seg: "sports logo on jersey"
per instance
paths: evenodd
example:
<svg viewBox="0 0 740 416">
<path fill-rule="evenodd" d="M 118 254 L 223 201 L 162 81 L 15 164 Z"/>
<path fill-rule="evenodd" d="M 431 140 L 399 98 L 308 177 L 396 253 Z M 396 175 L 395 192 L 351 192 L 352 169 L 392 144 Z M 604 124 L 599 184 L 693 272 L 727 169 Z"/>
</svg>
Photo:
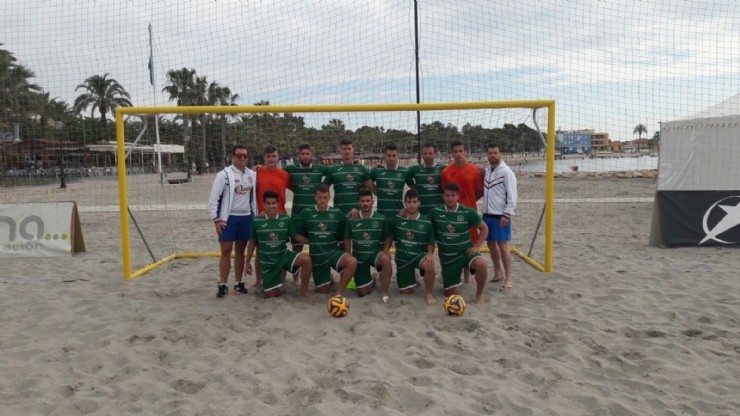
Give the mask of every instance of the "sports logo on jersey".
<svg viewBox="0 0 740 416">
<path fill-rule="evenodd" d="M 449 224 L 448 223 L 447 228 L 449 232 L 454 232 L 456 231 L 455 227 L 451 224 Z"/>
<path fill-rule="evenodd" d="M 414 233 L 410 231 L 407 231 L 406 234 L 406 238 L 409 240 L 414 240 Z"/>
<path fill-rule="evenodd" d="M 390 190 L 391 189 L 395 188 L 395 182 L 391 180 L 387 181 L 387 186 Z"/>
<path fill-rule="evenodd" d="M 262 224 L 261 227 L 261 228 L 265 228 L 268 224 L 266 222 Z"/>
<path fill-rule="evenodd" d="M 283 223 L 282 221 L 278 223 L 278 225 L 281 229 L 282 228 L 285 226 L 284 221 Z"/>
<path fill-rule="evenodd" d="M 321 230 L 322 231 L 326 231 L 327 227 L 327 225 L 323 222 L 319 222 L 318 226 Z"/>
<path fill-rule="evenodd" d="M 725 244 L 731 244 L 735 242 L 720 240 L 719 235 L 731 229 L 740 225 L 740 196 L 731 196 L 720 199 L 709 207 L 703 216 L 702 225 L 705 236 L 699 243 L 700 245 L 710 240 Z M 712 224 L 710 230 L 710 223 Z"/>
<path fill-rule="evenodd" d="M 311 179 L 309 176 L 305 175 L 302 176 L 302 181 L 305 183 L 310 183 Z"/>
<path fill-rule="evenodd" d="M 373 221 L 372 226 L 374 228 L 379 228 L 379 222 L 377 221 Z"/>
<path fill-rule="evenodd" d="M 348 174 L 344 177 L 346 177 L 346 181 L 349 182 L 354 182 L 354 177 L 355 179 L 354 175 L 350 174 Z"/>
<path fill-rule="evenodd" d="M 418 228 L 421 232 L 422 230 L 423 232 L 424 226 L 423 224 L 419 224 L 418 227 Z"/>
<path fill-rule="evenodd" d="M 435 178 L 432 176 L 428 176 L 427 178 L 427 182 L 430 184 L 434 184 L 435 182 Z"/>
<path fill-rule="evenodd" d="M 463 222 L 464 221 L 464 217 L 462 215 L 458 215 L 457 217 L 457 221 L 459 222 Z"/>
<path fill-rule="evenodd" d="M 270 238 L 274 241 L 278 240 L 278 234 L 274 232 L 271 232 L 270 234 Z"/>
<path fill-rule="evenodd" d="M 363 234 L 362 235 L 365 240 L 369 240 L 371 239 L 371 235 L 367 232 L 363 232 Z"/>
<path fill-rule="evenodd" d="M 334 214 L 332 213 L 330 214 L 329 215 L 329 219 L 333 219 L 332 220 L 334 219 Z"/>
</svg>

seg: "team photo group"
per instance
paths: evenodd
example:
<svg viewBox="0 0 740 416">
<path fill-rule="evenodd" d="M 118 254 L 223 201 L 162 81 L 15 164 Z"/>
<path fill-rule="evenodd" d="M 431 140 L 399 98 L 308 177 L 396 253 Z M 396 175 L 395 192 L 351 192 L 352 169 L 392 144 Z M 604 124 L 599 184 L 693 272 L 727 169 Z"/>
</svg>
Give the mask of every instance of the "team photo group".
<svg viewBox="0 0 740 416">
<path fill-rule="evenodd" d="M 517 200 L 517 177 L 502 158 L 502 149 L 496 144 L 487 145 L 488 166 L 482 169 L 469 162 L 465 145 L 460 141 L 450 143 L 452 163 L 447 166 L 437 163 L 438 149 L 432 144 L 421 145 L 421 164 L 407 168 L 399 165 L 398 147 L 390 143 L 384 147 L 382 166 L 370 169 L 356 162 L 353 143 L 344 139 L 340 143 L 341 163 L 333 165 L 316 164 L 310 144 L 299 145 L 294 165 L 280 168 L 278 149 L 270 144 L 263 149 L 263 165 L 247 167 L 250 155 L 247 146 L 237 144 L 232 148 L 231 165 L 216 173 L 209 200 L 209 208 L 220 246 L 218 296 L 249 293 L 244 276 L 255 276 L 255 283 L 250 287 L 261 289 L 264 298 L 281 296 L 286 281 L 296 283 L 303 298 L 312 299 L 314 295 L 309 288 L 312 278 L 315 293 L 341 295 L 350 287 L 361 297 L 368 295 L 378 286 L 381 301 L 389 302 L 391 281 L 395 278 L 400 295 L 412 294 L 417 286 L 423 286 L 427 304 L 435 304 L 434 281 L 441 280 L 445 298 L 459 293 L 462 284 L 476 282 L 475 303 L 484 303 L 484 289 L 487 282 L 502 282 L 499 291 L 512 290 L 512 257 L 508 248 Z M 492 273 L 480 250 L 486 243 L 493 265 Z M 231 293 L 227 285 L 231 271 L 232 253 L 235 284 Z M 292 192 L 291 212 L 286 211 L 286 194 Z M 441 275 L 435 269 L 435 250 L 439 259 Z M 331 268 L 339 274 L 338 282 L 332 278 Z M 477 202 L 482 198 L 481 213 Z M 396 274 L 392 276 L 394 262 Z"/>
</svg>

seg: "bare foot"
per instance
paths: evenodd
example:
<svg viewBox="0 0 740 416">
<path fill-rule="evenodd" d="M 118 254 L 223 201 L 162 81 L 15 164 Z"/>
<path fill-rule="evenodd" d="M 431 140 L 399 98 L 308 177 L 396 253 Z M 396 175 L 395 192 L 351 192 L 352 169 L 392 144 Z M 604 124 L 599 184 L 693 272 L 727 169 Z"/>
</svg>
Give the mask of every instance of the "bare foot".
<svg viewBox="0 0 740 416">
<path fill-rule="evenodd" d="M 496 283 L 504 280 L 504 277 L 499 276 L 495 276 L 489 281 L 492 283 Z"/>
<path fill-rule="evenodd" d="M 427 305 L 432 305 L 436 303 L 436 299 L 431 294 L 427 294 L 426 297 L 426 301 Z"/>
<path fill-rule="evenodd" d="M 301 292 L 301 296 L 305 299 L 309 301 L 313 301 L 315 296 L 312 293 L 308 292 Z"/>
<path fill-rule="evenodd" d="M 381 299 L 383 302 L 384 303 L 388 303 L 390 299 L 389 293 L 388 292 L 384 292 L 382 293 L 381 294 Z"/>
<path fill-rule="evenodd" d="M 481 305 L 483 305 L 485 303 L 483 298 L 483 294 L 479 294 L 481 295 L 476 295 L 476 304 Z"/>
<path fill-rule="evenodd" d="M 262 281 L 257 280 L 254 284 L 253 284 L 248 287 L 251 288 L 261 288 L 262 286 Z"/>
</svg>

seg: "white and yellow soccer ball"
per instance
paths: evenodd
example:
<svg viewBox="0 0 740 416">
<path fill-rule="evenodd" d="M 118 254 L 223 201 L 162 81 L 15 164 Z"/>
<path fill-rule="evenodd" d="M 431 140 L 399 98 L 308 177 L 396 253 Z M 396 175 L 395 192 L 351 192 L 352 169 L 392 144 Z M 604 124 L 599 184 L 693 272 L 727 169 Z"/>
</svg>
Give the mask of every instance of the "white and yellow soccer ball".
<svg viewBox="0 0 740 416">
<path fill-rule="evenodd" d="M 444 311 L 448 314 L 452 316 L 460 316 L 464 314 L 465 308 L 465 302 L 462 296 L 458 294 L 452 294 L 446 298 L 443 304 Z"/>
<path fill-rule="evenodd" d="M 334 295 L 328 300 L 327 305 L 327 309 L 330 315 L 334 317 L 343 317 L 347 315 L 349 311 L 349 302 L 347 298 L 343 296 L 339 295 Z"/>
</svg>

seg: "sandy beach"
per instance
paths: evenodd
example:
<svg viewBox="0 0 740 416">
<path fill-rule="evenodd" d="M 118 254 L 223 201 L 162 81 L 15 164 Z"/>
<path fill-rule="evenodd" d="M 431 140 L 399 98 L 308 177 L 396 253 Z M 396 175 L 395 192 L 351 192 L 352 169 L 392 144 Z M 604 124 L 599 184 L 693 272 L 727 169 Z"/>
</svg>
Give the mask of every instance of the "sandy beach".
<svg viewBox="0 0 740 416">
<path fill-rule="evenodd" d="M 658 249 L 648 246 L 655 179 L 577 178 L 557 179 L 554 272 L 543 274 L 514 258 L 514 290 L 501 294 L 498 283 L 487 285 L 485 306 L 472 305 L 474 286 L 463 286 L 463 296 L 470 300 L 464 316 L 456 318 L 443 315 L 441 286 L 435 292 L 439 304 L 426 307 L 421 293 L 400 297 L 393 282 L 391 303 L 383 305 L 376 294 L 361 299 L 350 293 L 350 315 L 338 320 L 326 314 L 324 295 L 311 304 L 298 298 L 296 287 L 289 287 L 286 297 L 264 301 L 257 293 L 216 299 L 217 261 L 213 258 L 177 260 L 132 281 L 122 280 L 118 213 L 103 208 L 117 205 L 116 184 L 109 179 L 86 179 L 60 191 L 57 186 L 1 189 L 0 203 L 74 200 L 78 203 L 87 252 L 69 257 L 1 260 L 0 267 L 0 415 L 222 415 L 445 414 L 561 415 L 740 415 L 740 251 L 723 248 Z M 183 209 L 176 224 L 197 247 L 217 249 L 206 211 Z M 213 176 L 204 176 L 190 184 L 171 186 L 166 197 L 171 204 L 205 203 Z M 543 199 L 544 179 L 526 178 L 520 182 L 523 200 Z M 145 228 L 171 226 L 152 215 Z"/>
</svg>

